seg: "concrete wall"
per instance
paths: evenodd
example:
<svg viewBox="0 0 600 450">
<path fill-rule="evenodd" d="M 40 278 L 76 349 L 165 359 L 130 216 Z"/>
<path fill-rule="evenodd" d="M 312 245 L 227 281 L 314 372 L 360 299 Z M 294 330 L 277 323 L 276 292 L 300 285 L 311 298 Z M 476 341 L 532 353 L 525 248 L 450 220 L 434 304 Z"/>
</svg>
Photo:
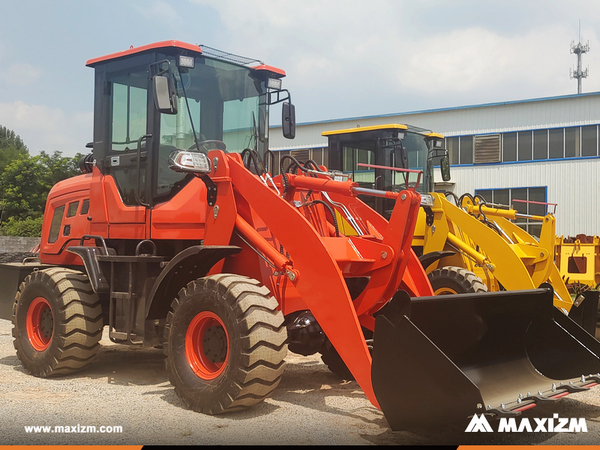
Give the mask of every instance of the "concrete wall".
<svg viewBox="0 0 600 450">
<path fill-rule="evenodd" d="M 15 252 L 29 252 L 32 248 L 40 243 L 40 238 L 30 237 L 0 236 L 0 253 Z"/>
</svg>

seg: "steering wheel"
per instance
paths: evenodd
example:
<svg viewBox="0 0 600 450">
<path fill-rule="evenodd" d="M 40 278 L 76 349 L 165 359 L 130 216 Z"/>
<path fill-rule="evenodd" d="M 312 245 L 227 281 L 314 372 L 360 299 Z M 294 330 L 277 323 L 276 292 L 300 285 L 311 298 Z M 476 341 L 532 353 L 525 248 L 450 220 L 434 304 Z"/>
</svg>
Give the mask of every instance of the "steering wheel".
<svg viewBox="0 0 600 450">
<path fill-rule="evenodd" d="M 226 151 L 226 145 L 223 141 L 217 140 L 204 140 L 192 145 L 188 150 L 192 151 L 197 150 L 203 153 L 208 153 L 208 151 L 215 149 Z"/>
</svg>

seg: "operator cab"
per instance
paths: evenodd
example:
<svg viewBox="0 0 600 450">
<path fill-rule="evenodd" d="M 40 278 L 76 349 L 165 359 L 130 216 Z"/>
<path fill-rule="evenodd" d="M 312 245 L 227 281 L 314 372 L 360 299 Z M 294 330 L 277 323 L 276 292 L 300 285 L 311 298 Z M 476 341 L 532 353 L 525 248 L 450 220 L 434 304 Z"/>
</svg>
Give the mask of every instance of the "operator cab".
<svg viewBox="0 0 600 450">
<path fill-rule="evenodd" d="M 322 132 L 328 139 L 328 168 L 332 170 L 341 170 L 350 176 L 352 180 L 359 183 L 360 187 L 388 191 L 399 191 L 408 187 L 413 188 L 423 194 L 433 191 L 433 164 L 441 163 L 442 177 L 446 182 L 450 179 L 448 153 L 443 147 L 443 136 L 425 129 L 406 124 L 388 124 Z M 359 198 L 388 219 L 394 205 L 394 200 L 368 196 L 359 196 Z M 407 169 L 411 172 L 394 171 L 389 168 Z"/>
<path fill-rule="evenodd" d="M 163 252 L 173 251 L 167 241 L 178 238 L 183 246 L 198 243 L 204 238 L 205 208 L 194 207 L 196 201 L 207 197 L 205 184 L 189 172 L 176 172 L 169 167 L 170 156 L 178 149 L 200 154 L 215 149 L 231 152 L 252 151 L 262 157 L 268 149 L 269 107 L 282 102 L 284 137 L 293 138 L 295 131 L 295 115 L 289 92 L 281 87 L 284 71 L 255 60 L 224 53 L 209 47 L 188 44 L 177 41 L 164 41 L 89 60 L 86 65 L 95 69 L 94 119 L 93 154 L 86 157 L 83 166 L 85 175 L 57 184 L 49 194 L 41 248 L 42 261 L 55 264 L 78 264 L 78 258 L 65 250 L 68 246 L 78 245 L 82 235 L 101 237 L 120 254 L 133 254 L 137 242 L 147 239 L 165 242 Z M 75 202 L 90 204 L 88 209 L 72 216 L 67 212 Z"/>
<path fill-rule="evenodd" d="M 224 53 L 214 49 L 172 41 L 165 41 L 90 60 L 86 64 L 95 69 L 96 85 L 93 153 L 98 170 L 114 179 L 123 203 L 127 206 L 152 206 L 169 200 L 194 178 L 190 175 L 170 170 L 168 160 L 174 150 L 189 150 L 202 153 L 215 148 L 240 153 L 246 149 L 255 150 L 262 156 L 268 148 L 268 127 L 269 105 L 286 101 L 284 122 L 288 127 L 287 137 L 293 137 L 294 115 L 288 91 L 281 89 L 281 78 L 286 75 L 283 70 L 268 66 L 259 61 Z"/>
</svg>

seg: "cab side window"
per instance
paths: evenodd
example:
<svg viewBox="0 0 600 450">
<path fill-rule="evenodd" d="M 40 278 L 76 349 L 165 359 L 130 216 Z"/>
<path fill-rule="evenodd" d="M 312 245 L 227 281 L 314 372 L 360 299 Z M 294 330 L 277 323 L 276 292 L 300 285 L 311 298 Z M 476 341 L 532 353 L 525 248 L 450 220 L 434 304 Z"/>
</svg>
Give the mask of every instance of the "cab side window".
<svg viewBox="0 0 600 450">
<path fill-rule="evenodd" d="M 137 146 L 137 142 L 140 137 L 146 134 L 147 110 L 147 91 L 145 87 L 140 87 L 130 84 L 136 80 L 124 75 L 115 79 L 112 84 L 112 145 L 111 150 L 116 152 L 131 151 L 135 151 Z"/>
</svg>

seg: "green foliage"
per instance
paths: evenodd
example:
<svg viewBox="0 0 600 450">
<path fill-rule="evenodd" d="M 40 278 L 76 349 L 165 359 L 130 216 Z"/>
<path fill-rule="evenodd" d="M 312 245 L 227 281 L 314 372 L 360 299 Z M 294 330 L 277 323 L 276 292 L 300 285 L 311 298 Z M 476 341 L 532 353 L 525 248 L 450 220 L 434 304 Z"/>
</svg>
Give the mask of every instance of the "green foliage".
<svg viewBox="0 0 600 450">
<path fill-rule="evenodd" d="M 28 156 L 28 149 L 18 135 L 15 135 L 14 131 L 10 130 L 5 127 L 0 125 L 0 174 L 2 173 L 7 165 L 14 160 Z"/>
<path fill-rule="evenodd" d="M 0 235 L 7 236 L 36 237 L 40 237 L 41 235 L 43 217 L 41 216 L 35 218 L 18 219 L 18 218 L 11 217 L 0 225 Z"/>
<path fill-rule="evenodd" d="M 25 152 L 28 152 L 27 148 L 22 140 L 20 136 L 16 135 L 14 131 L 10 130 L 5 127 L 0 125 L 0 148 L 5 147 L 12 146 L 19 150 L 25 150 Z"/>
<path fill-rule="evenodd" d="M 13 161 L 7 165 L 0 177 L 0 209 L 2 213 L 3 226 L 0 233 L 8 233 L 8 229 L 13 230 L 20 229 L 16 222 L 21 221 L 25 222 L 22 226 L 23 232 L 34 232 L 29 230 L 34 226 L 26 221 L 41 221 L 47 196 L 50 190 L 57 182 L 79 174 L 78 163 L 82 155 L 78 154 L 74 157 L 63 157 L 61 152 L 57 151 L 50 155 L 42 151 L 39 155 L 32 157 L 28 155 Z M 37 233 L 42 230 L 39 226 Z"/>
<path fill-rule="evenodd" d="M 40 236 L 43 213 L 47 196 L 51 188 L 60 181 L 79 174 L 79 161 L 83 155 L 79 153 L 73 157 L 63 157 L 60 151 L 49 154 L 43 151 L 38 156 L 29 156 L 29 150 L 20 137 L 4 126 L 0 126 L 0 235 L 23 236 Z"/>
</svg>

